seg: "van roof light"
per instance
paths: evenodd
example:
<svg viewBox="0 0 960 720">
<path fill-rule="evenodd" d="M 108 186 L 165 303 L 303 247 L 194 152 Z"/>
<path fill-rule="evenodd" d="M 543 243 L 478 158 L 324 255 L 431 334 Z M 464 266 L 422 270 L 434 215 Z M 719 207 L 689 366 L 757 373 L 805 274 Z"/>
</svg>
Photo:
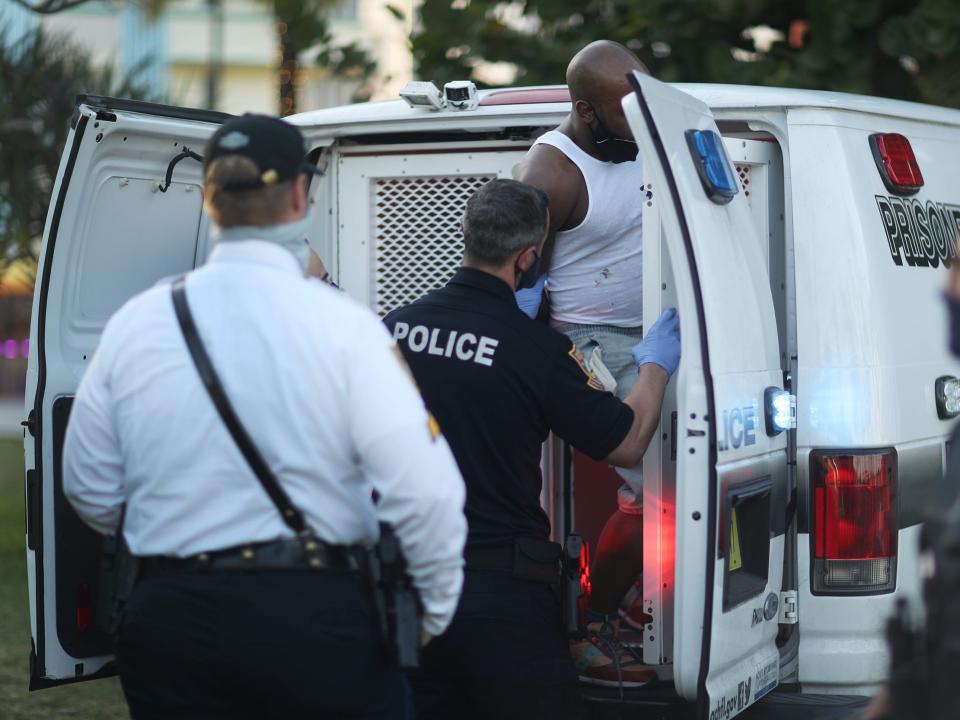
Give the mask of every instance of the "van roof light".
<svg viewBox="0 0 960 720">
<path fill-rule="evenodd" d="M 420 81 L 409 81 L 401 90 L 399 94 L 407 103 L 412 108 L 420 108 L 435 111 L 443 109 L 446 103 L 443 96 L 440 91 L 432 82 Z"/>
<path fill-rule="evenodd" d="M 924 184 L 924 180 L 909 140 L 900 133 L 876 133 L 869 136 L 870 147 L 882 179 L 888 190 L 896 195 L 911 195 L 917 193 Z"/>
<path fill-rule="evenodd" d="M 478 105 L 478 99 L 476 85 L 470 81 L 451 81 L 444 85 L 443 92 L 445 103 L 450 107 L 457 110 L 470 110 L 475 109 Z"/>
</svg>

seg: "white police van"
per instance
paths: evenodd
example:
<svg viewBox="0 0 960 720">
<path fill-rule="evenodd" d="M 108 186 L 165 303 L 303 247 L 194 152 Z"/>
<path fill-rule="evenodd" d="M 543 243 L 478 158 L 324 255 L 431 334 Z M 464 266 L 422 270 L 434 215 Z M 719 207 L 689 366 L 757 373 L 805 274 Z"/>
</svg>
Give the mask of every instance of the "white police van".
<svg viewBox="0 0 960 720">
<path fill-rule="evenodd" d="M 623 104 L 646 166 L 646 185 L 622 189 L 644 204 L 644 307 L 648 322 L 672 304 L 682 317 L 683 361 L 667 392 L 659 437 L 645 458 L 643 607 L 654 618 L 643 637 L 643 659 L 657 668 L 661 683 L 626 695 L 593 691 L 593 700 L 668 708 L 681 701 L 699 719 L 731 718 L 782 686 L 750 713 L 776 701 L 799 706 L 804 718 L 873 692 L 888 670 L 883 628 L 897 597 L 918 595 L 917 537 L 925 493 L 942 473 L 949 419 L 960 409 L 957 365 L 946 352 L 941 270 L 957 258 L 960 223 L 960 111 L 853 95 L 739 86 L 668 85 L 640 75 Z M 192 158 L 225 115 L 90 96 L 79 98 L 47 218 L 32 321 L 25 424 L 27 542 L 32 626 L 31 688 L 110 674 L 109 646 L 93 625 L 100 539 L 77 519 L 61 493 L 60 456 L 71 399 L 107 318 L 126 300 L 163 277 L 182 273 L 203 262 L 209 249 L 209 220 L 201 213 L 201 165 Z M 446 281 L 461 259 L 458 218 L 468 194 L 494 177 L 509 177 L 536 136 L 559 123 L 571 107 L 565 87 L 467 91 L 452 86 L 449 98 L 414 86 L 403 100 L 349 106 L 294 115 L 326 173 L 310 186 L 316 221 L 311 241 L 341 286 L 382 315 Z M 558 539 L 575 530 L 591 539 L 615 506 L 616 481 L 608 470 L 553 442 L 544 451 L 544 502 Z"/>
</svg>

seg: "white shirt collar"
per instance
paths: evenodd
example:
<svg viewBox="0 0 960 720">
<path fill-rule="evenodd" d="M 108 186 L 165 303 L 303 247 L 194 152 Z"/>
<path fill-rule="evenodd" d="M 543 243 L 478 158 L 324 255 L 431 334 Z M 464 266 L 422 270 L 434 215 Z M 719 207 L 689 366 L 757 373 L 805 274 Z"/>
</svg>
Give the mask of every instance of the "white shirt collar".
<svg viewBox="0 0 960 720">
<path fill-rule="evenodd" d="M 303 277 L 303 272 L 297 259 L 286 249 L 268 241 L 252 238 L 248 240 L 221 242 L 216 244 L 208 259 L 209 263 L 235 262 L 250 263 L 269 267 Z"/>
</svg>

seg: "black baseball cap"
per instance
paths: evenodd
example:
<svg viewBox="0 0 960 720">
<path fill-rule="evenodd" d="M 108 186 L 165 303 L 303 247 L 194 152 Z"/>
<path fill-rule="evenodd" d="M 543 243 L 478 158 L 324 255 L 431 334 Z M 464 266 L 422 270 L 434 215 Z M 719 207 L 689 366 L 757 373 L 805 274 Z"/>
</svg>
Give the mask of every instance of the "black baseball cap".
<svg viewBox="0 0 960 720">
<path fill-rule="evenodd" d="M 251 190 L 265 187 L 281 182 L 291 180 L 301 173 L 321 174 L 320 170 L 306 159 L 306 146 L 302 135 L 297 127 L 278 118 L 265 115 L 247 114 L 227 121 L 214 134 L 207 143 L 204 155 L 204 170 L 216 159 L 229 155 L 238 155 L 248 158 L 256 164 L 261 174 L 257 180 L 228 184 L 223 190 Z"/>
</svg>

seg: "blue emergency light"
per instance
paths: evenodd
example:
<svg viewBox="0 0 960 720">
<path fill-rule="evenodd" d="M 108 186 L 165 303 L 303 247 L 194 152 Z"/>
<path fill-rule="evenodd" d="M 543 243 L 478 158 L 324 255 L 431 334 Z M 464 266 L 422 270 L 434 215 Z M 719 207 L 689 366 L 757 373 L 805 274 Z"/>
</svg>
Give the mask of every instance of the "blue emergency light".
<svg viewBox="0 0 960 720">
<path fill-rule="evenodd" d="M 766 429 L 768 435 L 772 437 L 786 430 L 795 429 L 797 425 L 797 418 L 796 397 L 789 392 L 776 387 L 767 387 L 764 394 Z"/>
<path fill-rule="evenodd" d="M 699 176 L 709 199 L 718 204 L 727 204 L 739 191 L 739 184 L 733 172 L 721 138 L 711 130 L 690 130 L 684 133 Z"/>
</svg>

